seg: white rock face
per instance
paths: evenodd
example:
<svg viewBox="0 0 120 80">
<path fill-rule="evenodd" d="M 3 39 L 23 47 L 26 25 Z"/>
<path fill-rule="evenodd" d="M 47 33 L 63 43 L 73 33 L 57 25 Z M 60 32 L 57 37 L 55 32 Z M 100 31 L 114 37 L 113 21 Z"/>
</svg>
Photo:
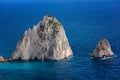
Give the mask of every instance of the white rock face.
<svg viewBox="0 0 120 80">
<path fill-rule="evenodd" d="M 33 29 L 30 29 L 26 31 L 25 32 L 22 38 L 18 43 L 17 46 L 10 59 L 15 60 L 58 60 L 66 58 L 73 55 L 72 51 L 67 38 L 62 25 L 57 19 L 52 16 L 46 16 L 40 21 L 41 22 L 37 24 L 39 25 L 34 26 Z"/>
<path fill-rule="evenodd" d="M 107 41 L 109 40 L 103 39 L 100 41 L 99 42 L 93 52 L 92 56 L 96 58 L 110 57 L 114 56 L 114 53 L 112 52 L 109 42 Z"/>
</svg>

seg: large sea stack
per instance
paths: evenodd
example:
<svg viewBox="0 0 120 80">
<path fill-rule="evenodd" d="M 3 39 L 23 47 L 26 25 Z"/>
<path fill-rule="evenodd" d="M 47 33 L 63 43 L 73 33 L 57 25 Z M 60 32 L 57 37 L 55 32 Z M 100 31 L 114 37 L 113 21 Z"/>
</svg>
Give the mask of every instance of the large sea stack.
<svg viewBox="0 0 120 80">
<path fill-rule="evenodd" d="M 1 55 L 0 57 L 0 63 L 3 62 L 5 62 L 5 60 Z"/>
<path fill-rule="evenodd" d="M 109 57 L 113 57 L 114 55 L 114 54 L 111 49 L 111 47 L 109 43 L 109 41 L 104 38 L 100 41 L 99 41 L 96 47 L 93 52 L 92 57 L 100 59 L 99 58 Z"/>
<path fill-rule="evenodd" d="M 51 16 L 46 16 L 44 17 L 43 17 L 41 21 L 37 24 L 39 25 L 34 26 L 33 29 L 29 29 L 26 31 L 25 32 L 23 36 L 17 44 L 17 46 L 10 59 L 11 60 L 59 60 L 70 57 L 72 55 L 73 55 L 72 51 L 67 38 L 64 30 L 62 25 L 55 17 Z"/>
</svg>

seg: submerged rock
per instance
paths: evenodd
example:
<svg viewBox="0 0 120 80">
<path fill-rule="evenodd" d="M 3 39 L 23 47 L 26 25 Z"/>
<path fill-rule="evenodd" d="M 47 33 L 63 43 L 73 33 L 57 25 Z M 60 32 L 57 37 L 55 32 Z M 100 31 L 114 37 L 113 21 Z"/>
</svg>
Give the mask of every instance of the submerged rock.
<svg viewBox="0 0 120 80">
<path fill-rule="evenodd" d="M 5 62 L 5 60 L 1 55 L 0 58 L 0 62 Z"/>
<path fill-rule="evenodd" d="M 111 57 L 115 56 L 114 55 L 114 54 L 111 49 L 109 42 L 109 41 L 103 38 L 101 41 L 100 40 L 93 52 L 92 57 L 97 58 Z"/>
<path fill-rule="evenodd" d="M 13 60 L 58 60 L 66 58 L 72 55 L 73 55 L 72 51 L 67 38 L 64 30 L 62 25 L 55 17 L 51 16 L 46 16 L 37 24 L 39 25 L 34 26 L 33 29 L 30 29 L 26 31 L 25 32 L 23 36 L 17 44 L 17 46 L 10 59 Z"/>
</svg>

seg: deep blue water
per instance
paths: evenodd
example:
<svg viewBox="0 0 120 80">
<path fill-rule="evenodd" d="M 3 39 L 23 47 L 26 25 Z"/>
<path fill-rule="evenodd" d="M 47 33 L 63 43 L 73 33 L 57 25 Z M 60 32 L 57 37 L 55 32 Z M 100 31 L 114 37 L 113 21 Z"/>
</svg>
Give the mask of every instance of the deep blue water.
<svg viewBox="0 0 120 80">
<path fill-rule="evenodd" d="M 65 60 L 57 61 L 35 61 L 29 62 L 31 61 L 23 62 L 14 62 L 0 63 L 0 80 L 119 80 L 120 78 L 120 1 L 118 0 L 68 0 L 59 0 L 61 1 L 53 0 L 44 0 L 39 1 L 35 0 L 34 2 L 26 0 L 17 0 L 10 0 L 1 0 L 0 3 L 0 55 L 5 57 L 6 58 L 10 57 L 16 46 L 17 41 L 21 38 L 25 30 L 31 27 L 31 28 L 38 23 L 43 16 L 48 15 L 52 15 L 56 17 L 63 25 L 65 30 L 71 46 L 74 53 L 74 56 L 69 59 Z M 104 60 L 93 60 L 90 56 L 98 41 L 103 37 L 107 38 L 111 44 L 111 45 L 113 52 L 118 56 L 116 57 Z"/>
</svg>

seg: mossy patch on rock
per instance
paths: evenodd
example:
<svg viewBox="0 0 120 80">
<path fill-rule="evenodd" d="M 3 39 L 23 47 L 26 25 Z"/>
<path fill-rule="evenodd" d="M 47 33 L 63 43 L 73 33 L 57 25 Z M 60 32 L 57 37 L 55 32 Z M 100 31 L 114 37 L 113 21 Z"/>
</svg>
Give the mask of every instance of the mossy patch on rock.
<svg viewBox="0 0 120 80">
<path fill-rule="evenodd" d="M 62 27 L 62 24 L 56 20 L 52 15 L 51 17 L 53 18 L 47 20 L 49 20 L 49 22 L 48 22 L 50 27 L 52 27 L 53 31 L 53 32 L 52 36 L 55 37 L 55 33 L 56 34 L 60 31 L 58 29 Z"/>
</svg>

